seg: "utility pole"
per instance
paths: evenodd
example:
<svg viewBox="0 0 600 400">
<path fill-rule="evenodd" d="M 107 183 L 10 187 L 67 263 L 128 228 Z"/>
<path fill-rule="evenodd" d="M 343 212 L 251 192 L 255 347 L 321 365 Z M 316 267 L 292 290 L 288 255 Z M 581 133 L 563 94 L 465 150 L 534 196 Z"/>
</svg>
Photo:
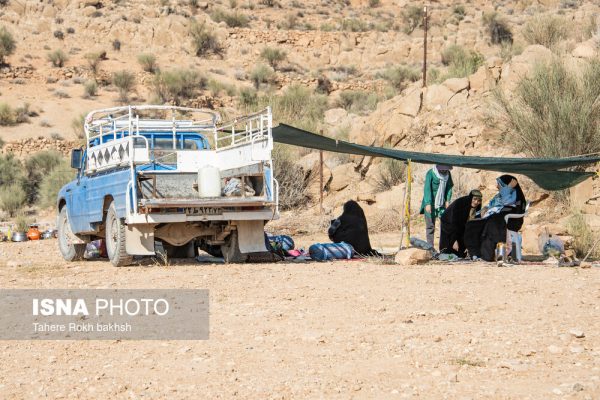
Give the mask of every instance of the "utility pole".
<svg viewBox="0 0 600 400">
<path fill-rule="evenodd" d="M 428 10 L 427 6 L 424 6 L 423 24 L 424 32 L 424 46 L 423 61 L 422 82 L 422 86 L 425 87 L 427 86 L 427 42 L 428 20 Z"/>
<path fill-rule="evenodd" d="M 320 199 L 320 212 L 322 215 L 324 210 L 323 207 L 323 189 L 324 191 L 323 184 L 324 179 L 323 166 L 323 152 L 321 149 L 319 152 L 319 157 L 320 161 L 319 165 L 320 181 L 319 189 Z M 323 135 L 323 131 L 321 128 L 320 132 L 321 136 Z"/>
</svg>

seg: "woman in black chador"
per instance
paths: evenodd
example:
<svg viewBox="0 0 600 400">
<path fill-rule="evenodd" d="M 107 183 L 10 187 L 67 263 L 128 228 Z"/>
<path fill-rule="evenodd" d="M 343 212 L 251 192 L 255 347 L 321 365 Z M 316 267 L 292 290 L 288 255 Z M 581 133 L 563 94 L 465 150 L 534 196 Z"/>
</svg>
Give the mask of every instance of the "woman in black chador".
<svg viewBox="0 0 600 400">
<path fill-rule="evenodd" d="M 477 212 L 481 210 L 482 194 L 479 190 L 472 190 L 469 195 L 458 198 L 448 206 L 441 217 L 441 226 L 439 248 L 441 253 L 454 254 L 463 259 L 466 255 L 466 249 L 463 238 L 467 222 L 476 218 Z"/>
<path fill-rule="evenodd" d="M 350 244 L 359 255 L 368 256 L 381 256 L 378 252 L 372 249 L 369 240 L 367 222 L 365 215 L 361 207 L 356 201 L 350 200 L 344 204 L 342 215 L 336 219 L 332 220 L 328 233 L 330 240 L 336 243 L 343 242 Z"/>
<path fill-rule="evenodd" d="M 471 257 L 475 256 L 483 259 L 486 261 L 493 261 L 495 257 L 495 250 L 498 243 L 506 241 L 507 229 L 514 231 L 520 230 L 523 224 L 523 218 L 510 218 L 507 226 L 504 217 L 508 214 L 524 214 L 526 206 L 526 200 L 523 192 L 516 178 L 510 175 L 501 175 L 497 180 L 498 193 L 492 199 L 487 206 L 483 208 L 481 212 L 482 218 L 474 220 L 468 222 L 465 229 L 464 240 L 468 252 Z"/>
</svg>

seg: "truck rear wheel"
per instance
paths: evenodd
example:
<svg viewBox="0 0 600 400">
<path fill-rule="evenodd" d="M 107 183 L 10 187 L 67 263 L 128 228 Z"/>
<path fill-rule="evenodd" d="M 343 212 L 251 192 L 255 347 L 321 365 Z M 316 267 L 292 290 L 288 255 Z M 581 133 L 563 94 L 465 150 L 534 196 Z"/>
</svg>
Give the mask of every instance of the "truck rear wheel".
<svg viewBox="0 0 600 400">
<path fill-rule="evenodd" d="M 118 217 L 114 203 L 111 203 L 107 213 L 105 229 L 106 235 L 106 248 L 108 257 L 113 265 L 117 267 L 124 266 L 130 264 L 132 260 L 132 256 L 126 253 L 125 229 L 127 229 L 125 223 Z"/>
<path fill-rule="evenodd" d="M 60 212 L 58 222 L 58 237 L 59 249 L 64 259 L 68 261 L 73 261 L 82 260 L 86 248 L 86 244 L 73 243 L 73 235 L 68 219 L 67 212 L 67 208 L 65 205 Z"/>
<path fill-rule="evenodd" d="M 241 253 L 239 248 L 238 235 L 238 231 L 233 231 L 227 239 L 225 244 L 221 245 L 221 250 L 225 263 L 244 263 L 247 259 L 247 254 Z"/>
</svg>

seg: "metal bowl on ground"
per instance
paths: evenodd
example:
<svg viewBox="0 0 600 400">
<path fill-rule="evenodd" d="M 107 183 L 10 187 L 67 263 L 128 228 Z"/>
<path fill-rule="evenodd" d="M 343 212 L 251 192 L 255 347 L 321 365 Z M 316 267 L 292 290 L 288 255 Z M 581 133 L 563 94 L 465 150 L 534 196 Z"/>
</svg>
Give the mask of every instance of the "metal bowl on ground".
<svg viewBox="0 0 600 400">
<path fill-rule="evenodd" d="M 51 239 L 56 237 L 55 234 L 54 230 L 45 230 L 41 235 L 41 239 Z"/>
<path fill-rule="evenodd" d="M 12 235 L 11 240 L 14 242 L 23 242 L 28 240 L 27 234 L 24 232 L 13 232 Z"/>
</svg>

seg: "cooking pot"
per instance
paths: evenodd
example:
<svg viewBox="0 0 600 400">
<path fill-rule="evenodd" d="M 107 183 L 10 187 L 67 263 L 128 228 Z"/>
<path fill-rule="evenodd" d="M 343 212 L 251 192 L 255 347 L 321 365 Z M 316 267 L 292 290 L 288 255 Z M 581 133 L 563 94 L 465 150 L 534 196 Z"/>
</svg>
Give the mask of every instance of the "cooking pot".
<svg viewBox="0 0 600 400">
<path fill-rule="evenodd" d="M 23 242 L 28 240 L 27 236 L 25 232 L 14 232 L 13 231 L 11 240 L 14 242 Z"/>
</svg>

